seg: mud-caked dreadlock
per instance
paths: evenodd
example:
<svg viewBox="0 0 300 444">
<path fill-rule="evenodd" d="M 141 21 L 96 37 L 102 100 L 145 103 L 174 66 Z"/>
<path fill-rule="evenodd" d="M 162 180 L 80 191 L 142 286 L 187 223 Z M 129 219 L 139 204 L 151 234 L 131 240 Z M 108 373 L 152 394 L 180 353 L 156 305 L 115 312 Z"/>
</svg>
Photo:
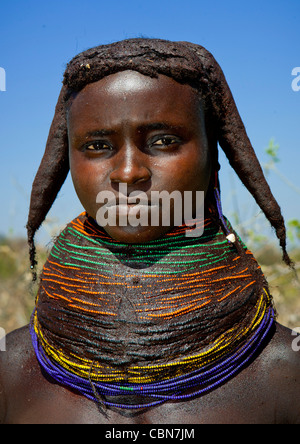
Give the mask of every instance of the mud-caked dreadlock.
<svg viewBox="0 0 300 444">
<path fill-rule="evenodd" d="M 286 250 L 286 232 L 281 210 L 271 192 L 249 139 L 223 72 L 213 56 L 202 46 L 186 42 L 173 42 L 157 39 L 131 39 L 90 49 L 76 56 L 68 65 L 64 75 L 63 86 L 58 101 L 48 139 L 44 156 L 33 184 L 29 217 L 27 225 L 31 264 L 33 269 L 35 264 L 34 235 L 44 220 L 68 174 L 69 169 L 66 115 L 66 105 L 72 94 L 80 91 L 88 84 L 99 80 L 105 76 L 124 70 L 134 70 L 146 75 L 153 77 L 163 74 L 181 83 L 186 83 L 199 90 L 205 109 L 206 124 L 212 131 L 215 143 L 211 145 L 215 151 L 213 158 L 217 160 L 217 141 L 223 149 L 231 165 L 243 183 L 253 196 L 276 232 L 283 252 L 283 259 L 290 266 L 291 262 Z"/>
</svg>

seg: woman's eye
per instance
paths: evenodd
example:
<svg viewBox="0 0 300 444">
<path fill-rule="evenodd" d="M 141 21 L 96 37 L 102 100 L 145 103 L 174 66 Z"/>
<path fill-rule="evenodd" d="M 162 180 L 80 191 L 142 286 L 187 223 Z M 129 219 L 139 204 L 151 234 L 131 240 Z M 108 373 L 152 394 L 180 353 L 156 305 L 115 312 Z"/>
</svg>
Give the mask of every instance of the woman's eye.
<svg viewBox="0 0 300 444">
<path fill-rule="evenodd" d="M 84 146 L 84 150 L 87 151 L 95 151 L 106 150 L 110 150 L 111 148 L 112 147 L 108 144 L 104 142 L 91 142 L 93 143 L 89 143 Z"/>
<path fill-rule="evenodd" d="M 152 146 L 157 146 L 159 147 L 172 145 L 180 142 L 179 141 L 177 138 L 173 137 L 160 137 L 162 138 L 158 139 L 152 143 Z"/>
</svg>

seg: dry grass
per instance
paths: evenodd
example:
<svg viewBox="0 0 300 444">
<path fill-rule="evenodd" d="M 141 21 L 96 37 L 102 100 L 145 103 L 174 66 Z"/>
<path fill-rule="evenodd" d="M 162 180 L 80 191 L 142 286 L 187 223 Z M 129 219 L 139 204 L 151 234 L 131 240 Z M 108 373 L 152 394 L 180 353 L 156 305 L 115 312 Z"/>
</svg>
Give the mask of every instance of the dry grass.
<svg viewBox="0 0 300 444">
<path fill-rule="evenodd" d="M 4 328 L 7 333 L 28 323 L 32 311 L 34 306 L 35 295 L 37 290 L 37 284 L 33 285 L 31 281 L 31 275 L 29 267 L 27 244 L 25 240 L 20 239 L 8 240 L 3 239 L 0 243 L 0 327 Z M 300 285 L 292 272 L 282 263 L 279 252 L 271 247 L 265 247 L 258 251 L 254 252 L 262 266 L 263 270 L 267 276 L 279 316 L 278 321 L 291 328 L 300 327 Z M 39 267 L 41 268 L 48 254 L 46 249 L 42 248 L 38 248 Z M 300 280 L 300 251 L 295 251 L 292 256 L 297 265 L 298 274 Z"/>
<path fill-rule="evenodd" d="M 37 284 L 32 284 L 32 277 L 29 265 L 28 251 L 27 242 L 22 239 L 16 239 L 14 240 L 3 240 L 0 243 L 0 325 L 7 333 L 20 327 L 26 325 L 29 321 L 34 306 L 37 289 Z M 45 249 L 38 248 L 38 254 L 40 266 L 45 262 L 47 254 Z"/>
<path fill-rule="evenodd" d="M 268 280 L 271 293 L 274 299 L 278 315 L 278 322 L 291 328 L 300 327 L 300 250 L 294 250 L 290 255 L 295 263 L 296 273 L 291 270 L 282 262 L 280 253 L 273 248 L 267 246 L 262 250 L 257 252 L 256 255 Z"/>
</svg>

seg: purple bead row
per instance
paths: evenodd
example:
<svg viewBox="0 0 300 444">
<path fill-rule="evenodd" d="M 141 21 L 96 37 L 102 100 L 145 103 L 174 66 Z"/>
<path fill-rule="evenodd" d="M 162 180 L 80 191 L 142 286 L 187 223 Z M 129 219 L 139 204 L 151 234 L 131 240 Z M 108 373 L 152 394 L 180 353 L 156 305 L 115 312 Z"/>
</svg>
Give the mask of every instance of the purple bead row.
<svg viewBox="0 0 300 444">
<path fill-rule="evenodd" d="M 257 352 L 271 328 L 274 321 L 274 312 L 271 307 L 264 317 L 259 327 L 251 338 L 242 346 L 237 350 L 218 362 L 213 366 L 210 364 L 192 372 L 178 377 L 155 383 L 148 383 L 143 385 L 124 383 L 103 383 L 95 382 L 91 383 L 88 379 L 82 378 L 73 374 L 48 358 L 40 345 L 32 324 L 31 325 L 31 333 L 33 346 L 38 360 L 41 366 L 54 380 L 63 385 L 71 388 L 79 392 L 86 397 L 96 402 L 99 402 L 94 394 L 96 390 L 100 397 L 126 395 L 130 396 L 135 395 L 155 398 L 155 401 L 147 402 L 144 404 L 120 404 L 103 400 L 104 405 L 127 409 L 131 409 L 148 408 L 160 404 L 169 400 L 181 401 L 191 399 L 215 388 L 219 386 L 239 372 L 251 359 Z M 186 391 L 196 387 L 199 388 L 187 394 Z"/>
</svg>

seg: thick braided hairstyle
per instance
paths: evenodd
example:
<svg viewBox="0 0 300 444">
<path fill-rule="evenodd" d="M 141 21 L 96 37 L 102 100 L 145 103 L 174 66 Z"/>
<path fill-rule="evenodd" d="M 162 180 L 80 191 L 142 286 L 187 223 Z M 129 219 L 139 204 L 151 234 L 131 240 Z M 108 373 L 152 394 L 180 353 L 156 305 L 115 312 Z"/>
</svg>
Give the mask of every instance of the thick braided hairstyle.
<svg viewBox="0 0 300 444">
<path fill-rule="evenodd" d="M 284 221 L 280 208 L 271 192 L 248 136 L 223 72 L 211 53 L 201 46 L 186 42 L 172 42 L 159 39 L 135 38 L 96 47 L 81 53 L 73 58 L 67 67 L 46 146 L 45 153 L 33 184 L 27 229 L 30 252 L 31 267 L 36 266 L 35 255 L 34 236 L 50 209 L 69 172 L 68 144 L 66 114 L 66 109 L 70 98 L 90 83 L 95 82 L 108 75 L 125 70 L 134 70 L 154 78 L 161 74 L 168 76 L 181 83 L 188 84 L 199 91 L 204 106 L 206 125 L 210 130 L 214 141 L 212 148 L 215 152 L 213 156 L 217 165 L 217 141 L 224 151 L 230 163 L 242 182 L 250 192 L 276 232 L 283 252 L 283 260 L 291 267 L 291 262 L 286 249 L 286 233 Z"/>
</svg>

